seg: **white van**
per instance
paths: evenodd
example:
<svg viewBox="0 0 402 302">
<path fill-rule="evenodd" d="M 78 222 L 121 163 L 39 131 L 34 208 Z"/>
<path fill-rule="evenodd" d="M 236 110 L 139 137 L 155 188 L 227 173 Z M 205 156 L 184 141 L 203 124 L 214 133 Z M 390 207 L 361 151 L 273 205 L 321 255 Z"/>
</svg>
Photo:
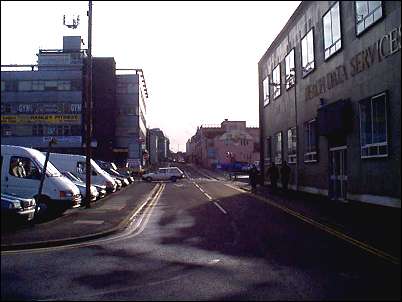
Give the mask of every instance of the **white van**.
<svg viewBox="0 0 402 302">
<path fill-rule="evenodd" d="M 47 167 L 42 189 L 42 193 L 39 199 L 38 195 L 41 177 L 46 157 L 43 153 L 35 149 L 20 146 L 6 145 L 1 145 L 1 193 L 15 194 L 25 198 L 30 198 L 34 197 L 36 199 L 40 209 L 50 208 L 63 210 L 74 207 L 79 207 L 81 204 L 81 197 L 79 189 L 68 179 L 61 175 L 61 173 L 52 165 L 50 161 L 47 163 Z"/>
<path fill-rule="evenodd" d="M 49 159 L 55 167 L 61 171 L 66 171 L 70 172 L 77 173 L 79 177 L 85 181 L 86 179 L 86 156 L 82 155 L 67 154 L 57 153 L 50 153 Z M 108 192 L 112 192 L 116 191 L 117 185 L 112 177 L 100 168 L 93 159 L 90 160 L 91 166 L 91 184 L 105 185 Z"/>
</svg>

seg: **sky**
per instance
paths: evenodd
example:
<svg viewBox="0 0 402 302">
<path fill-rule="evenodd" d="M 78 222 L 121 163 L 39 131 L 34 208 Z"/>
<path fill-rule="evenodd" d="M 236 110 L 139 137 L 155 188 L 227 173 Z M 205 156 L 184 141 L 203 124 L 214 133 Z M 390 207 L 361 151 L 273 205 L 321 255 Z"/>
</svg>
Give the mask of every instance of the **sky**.
<svg viewBox="0 0 402 302">
<path fill-rule="evenodd" d="M 246 121 L 248 127 L 258 127 L 258 62 L 284 26 L 301 1 L 169 1 L 93 1 L 92 12 L 92 55 L 96 57 L 114 57 L 118 68 L 143 68 L 149 97 L 147 101 L 147 128 L 160 128 L 170 140 L 170 150 L 175 151 L 185 151 L 186 143 L 196 132 L 198 125 L 219 125 L 224 119 L 240 121 Z M 1 64 L 32 64 L 37 62 L 38 49 L 62 49 L 63 35 L 81 35 L 87 47 L 88 19 L 88 1 L 1 1 Z M 77 29 L 69 29 L 63 25 L 63 14 L 68 24 L 75 16 L 80 15 L 80 23 Z"/>
</svg>

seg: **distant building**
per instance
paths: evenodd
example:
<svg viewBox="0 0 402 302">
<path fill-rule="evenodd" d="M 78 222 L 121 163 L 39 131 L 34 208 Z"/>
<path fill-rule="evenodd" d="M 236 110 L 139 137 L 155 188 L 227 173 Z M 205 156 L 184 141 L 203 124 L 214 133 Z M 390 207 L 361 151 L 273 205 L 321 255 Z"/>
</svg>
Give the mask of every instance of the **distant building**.
<svg viewBox="0 0 402 302">
<path fill-rule="evenodd" d="M 26 146 L 45 150 L 51 137 L 56 138 L 57 143 L 53 148 L 55 152 L 85 154 L 85 135 L 86 57 L 81 47 L 81 36 L 64 36 L 63 41 L 63 49 L 55 50 L 39 50 L 38 57 L 38 64 L 32 66 L 32 70 L 2 70 L 9 66 L 2 66 L 1 77 L 1 134 L 2 144 L 10 144 Z M 113 57 L 105 58 L 93 57 L 92 92 L 92 122 L 93 128 L 92 137 L 97 143 L 97 147 L 92 149 L 92 157 L 123 164 L 129 159 L 139 161 L 143 166 L 146 160 L 143 156 L 147 153 L 146 140 L 146 105 L 148 94 L 142 69 L 130 69 L 132 74 L 117 74 L 116 63 Z M 18 68 L 31 66 L 32 65 L 19 65 Z"/>
<path fill-rule="evenodd" d="M 79 37 L 72 37 L 63 37 L 63 50 L 39 50 L 38 57 L 38 65 L 32 65 L 32 70 L 21 70 L 21 65 L 12 68 L 20 70 L 3 70 L 2 64 L 1 79 L 1 140 L 2 144 L 18 145 L 42 149 L 47 147 L 51 137 L 57 138 L 57 144 L 53 149 L 58 152 L 80 153 L 84 139 L 83 124 L 84 103 L 85 91 L 84 71 L 85 66 L 84 62 L 85 56 L 80 47 L 81 41 Z"/>
<path fill-rule="evenodd" d="M 197 129 L 196 134 L 186 143 L 186 156 L 187 160 L 201 166 L 208 168 L 214 167 L 218 164 L 236 161 L 241 162 L 253 163 L 258 160 L 260 156 L 259 141 L 259 128 L 253 127 L 246 127 L 246 121 L 229 121 L 225 119 L 220 126 L 203 125 Z"/>
<path fill-rule="evenodd" d="M 285 159 L 291 166 L 291 187 L 297 190 L 325 195 L 334 200 L 353 200 L 397 207 L 401 207 L 401 175 L 400 171 L 401 145 L 400 127 L 401 113 L 401 3 L 390 1 L 303 1 L 299 6 L 258 63 L 259 75 L 259 99 L 261 138 L 261 160 L 266 170 L 272 161 L 281 164 Z"/>
<path fill-rule="evenodd" d="M 152 135 L 157 137 L 157 151 L 153 150 L 151 152 L 151 157 L 156 151 L 156 155 L 154 155 L 154 158 L 157 158 L 157 163 L 162 163 L 160 162 L 168 161 L 170 157 L 170 141 L 168 137 L 166 137 L 162 130 L 158 128 L 153 128 L 152 130 L 151 128 Z"/>
</svg>

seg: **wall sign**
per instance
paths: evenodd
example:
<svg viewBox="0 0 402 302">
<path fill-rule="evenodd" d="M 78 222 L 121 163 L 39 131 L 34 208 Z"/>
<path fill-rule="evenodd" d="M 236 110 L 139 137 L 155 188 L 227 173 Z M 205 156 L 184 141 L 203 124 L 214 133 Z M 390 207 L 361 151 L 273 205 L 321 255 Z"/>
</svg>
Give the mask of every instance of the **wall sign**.
<svg viewBox="0 0 402 302">
<path fill-rule="evenodd" d="M 385 59 L 401 50 L 401 25 L 397 28 L 395 28 L 375 42 L 374 44 L 364 49 L 351 58 L 348 65 L 344 64 L 338 66 L 333 70 L 329 72 L 324 76 L 320 78 L 311 85 L 306 86 L 305 91 L 305 102 L 320 95 L 344 82 L 360 73 L 365 71 L 375 64 L 381 62 Z"/>
</svg>

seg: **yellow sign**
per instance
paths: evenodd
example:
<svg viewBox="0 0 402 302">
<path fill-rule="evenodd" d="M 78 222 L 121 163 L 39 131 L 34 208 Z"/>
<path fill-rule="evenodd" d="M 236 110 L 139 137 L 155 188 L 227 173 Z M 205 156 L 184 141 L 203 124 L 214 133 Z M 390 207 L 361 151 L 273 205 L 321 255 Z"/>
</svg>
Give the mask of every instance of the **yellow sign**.
<svg viewBox="0 0 402 302">
<path fill-rule="evenodd" d="M 58 114 L 40 114 L 35 115 L 1 115 L 1 124 L 50 124 L 73 123 L 81 123 L 81 115 L 77 114 L 62 114 L 64 115 Z"/>
</svg>

